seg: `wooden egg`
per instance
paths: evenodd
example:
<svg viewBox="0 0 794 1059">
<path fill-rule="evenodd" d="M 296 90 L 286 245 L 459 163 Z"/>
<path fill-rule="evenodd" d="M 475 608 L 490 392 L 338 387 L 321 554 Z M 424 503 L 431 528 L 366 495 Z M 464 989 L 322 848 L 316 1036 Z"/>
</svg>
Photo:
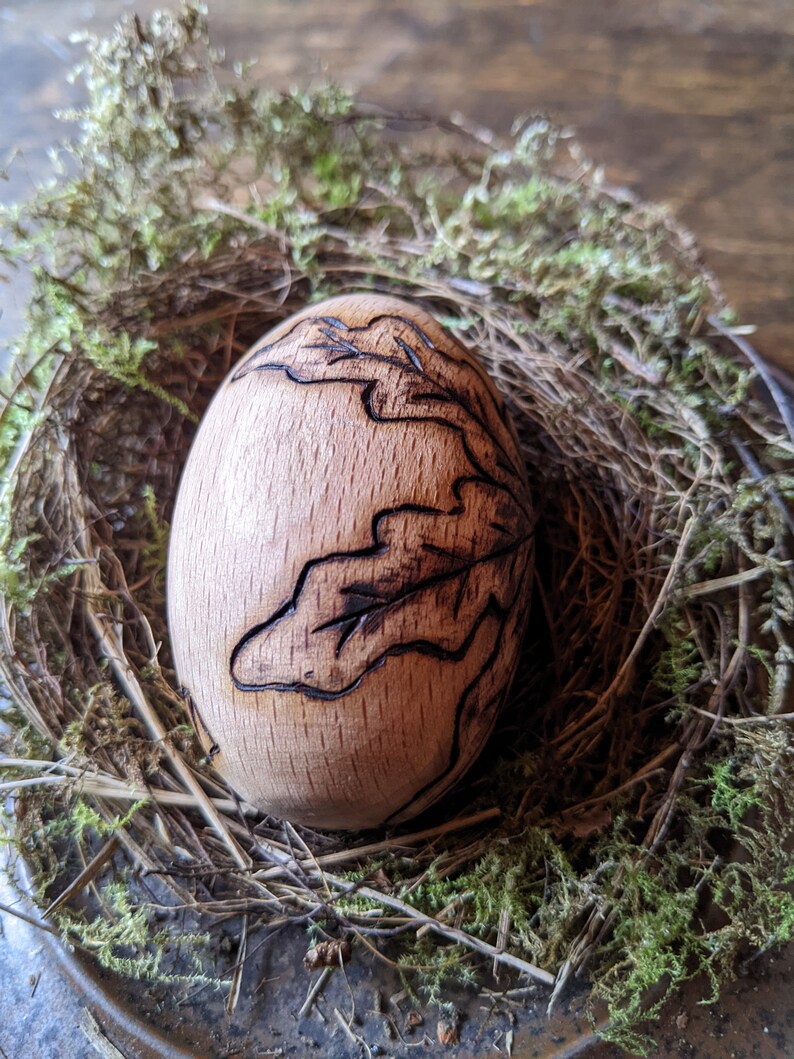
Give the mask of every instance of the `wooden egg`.
<svg viewBox="0 0 794 1059">
<path fill-rule="evenodd" d="M 407 820 L 441 798 L 472 764 L 489 734 L 513 672 L 528 610 L 532 549 L 530 503 L 525 472 L 504 402 L 479 364 L 420 307 L 390 297 L 356 293 L 314 305 L 275 327 L 243 357 L 223 382 L 202 421 L 183 471 L 173 518 L 168 567 L 168 613 L 176 670 L 195 708 L 194 724 L 217 769 L 244 798 L 273 816 L 324 828 L 362 828 Z"/>
</svg>

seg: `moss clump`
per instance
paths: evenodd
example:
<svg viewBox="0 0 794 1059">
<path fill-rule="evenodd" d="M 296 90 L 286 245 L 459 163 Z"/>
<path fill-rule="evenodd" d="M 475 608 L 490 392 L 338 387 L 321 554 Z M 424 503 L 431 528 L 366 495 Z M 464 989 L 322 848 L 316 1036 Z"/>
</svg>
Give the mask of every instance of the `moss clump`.
<svg viewBox="0 0 794 1059">
<path fill-rule="evenodd" d="M 446 983 L 477 977 L 496 958 L 559 993 L 586 966 L 593 995 L 609 1004 L 607 1036 L 637 1050 L 648 1044 L 640 1025 L 682 981 L 703 970 L 717 987 L 737 961 L 791 936 L 792 738 L 790 720 L 794 571 L 791 564 L 794 428 L 772 379 L 729 325 L 716 289 L 667 215 L 603 188 L 571 141 L 545 122 L 522 121 L 504 143 L 451 123 L 399 135 L 335 87 L 273 95 L 222 67 L 208 40 L 204 12 L 194 5 L 177 15 L 131 18 L 108 40 L 90 40 L 79 72 L 88 97 L 55 179 L 25 204 L 0 211 L 0 257 L 32 270 L 33 294 L 1 413 L 0 575 L 4 677 L 17 717 L 0 770 L 19 790 L 13 831 L 49 900 L 113 837 L 120 848 L 96 869 L 95 908 L 61 907 L 64 935 L 125 974 L 204 976 L 212 962 L 168 961 L 169 931 L 156 923 L 144 893 L 125 897 L 116 885 L 133 850 L 143 847 L 165 889 L 159 902 L 193 906 L 196 939 L 229 912 L 245 916 L 250 933 L 284 920 L 331 922 L 373 947 L 399 946 L 395 961 L 440 1004 Z M 162 567 L 176 482 L 196 422 L 234 359 L 277 320 L 325 295 L 364 288 L 417 298 L 482 358 L 511 403 L 536 500 L 537 600 L 520 673 L 496 735 L 477 769 L 416 836 L 321 836 L 260 816 L 232 801 L 189 734 L 197 723 L 175 682 L 165 625 Z M 183 888 L 184 863 L 193 869 L 195 892 Z"/>
</svg>

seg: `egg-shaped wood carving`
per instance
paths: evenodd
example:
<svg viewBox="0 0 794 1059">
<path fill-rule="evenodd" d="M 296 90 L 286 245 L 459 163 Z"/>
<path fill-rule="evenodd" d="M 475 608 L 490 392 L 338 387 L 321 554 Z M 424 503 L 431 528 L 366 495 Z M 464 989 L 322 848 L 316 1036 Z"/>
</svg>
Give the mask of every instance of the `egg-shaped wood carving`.
<svg viewBox="0 0 794 1059">
<path fill-rule="evenodd" d="M 172 526 L 168 568 L 168 613 L 176 671 L 195 707 L 197 729 L 207 748 L 217 746 L 213 763 L 242 797 L 274 816 L 324 828 L 360 828 L 407 820 L 436 801 L 460 778 L 482 748 L 513 674 L 529 605 L 532 547 L 530 502 L 525 471 L 502 398 L 478 363 L 425 310 L 392 297 L 349 294 L 313 306 L 280 324 L 252 348 L 226 377 L 201 423 L 182 474 Z"/>
</svg>

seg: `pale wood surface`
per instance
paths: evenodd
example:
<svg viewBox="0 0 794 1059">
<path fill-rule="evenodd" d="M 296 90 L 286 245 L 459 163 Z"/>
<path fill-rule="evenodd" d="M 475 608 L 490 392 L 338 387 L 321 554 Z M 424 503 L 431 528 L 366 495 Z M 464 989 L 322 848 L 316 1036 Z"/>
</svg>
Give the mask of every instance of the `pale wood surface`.
<svg viewBox="0 0 794 1059">
<path fill-rule="evenodd" d="M 437 800 L 469 767 L 487 739 L 517 658 L 530 597 L 531 515 L 525 473 L 501 397 L 473 359 L 421 309 L 393 298 L 353 294 L 330 300 L 287 320 L 257 343 L 227 377 L 202 421 L 182 476 L 172 525 L 168 575 L 169 623 L 177 671 L 212 741 L 219 747 L 213 763 L 249 801 L 276 816 L 323 827 L 360 827 L 409 818 Z"/>
<path fill-rule="evenodd" d="M 257 77 L 276 88 L 329 75 L 357 89 L 364 98 L 393 109 L 414 108 L 441 114 L 458 110 L 505 133 L 516 114 L 540 111 L 575 128 L 589 155 L 605 167 L 607 177 L 647 197 L 668 203 L 695 235 L 744 321 L 759 325 L 755 341 L 763 355 L 794 370 L 794 5 L 790 0 L 659 0 L 654 4 L 625 0 L 403 0 L 397 3 L 362 0 L 333 3 L 322 0 L 226 0 L 210 12 L 215 36 L 233 59 L 258 56 Z M 79 28 L 105 30 L 132 5 L 116 2 L 86 3 L 81 0 L 20 0 L 0 8 L 0 93 L 5 108 L 0 123 L 0 150 L 15 143 L 24 148 L 24 158 L 13 166 L 11 185 L 0 185 L 0 196 L 19 194 L 46 170 L 46 146 L 62 134 L 50 112 L 68 98 L 63 74 L 79 52 L 67 36 Z M 6 296 L 6 316 L 0 327 L 7 335 L 16 319 Z M 144 12 L 163 5 L 157 0 L 136 0 L 135 9 Z"/>
</svg>

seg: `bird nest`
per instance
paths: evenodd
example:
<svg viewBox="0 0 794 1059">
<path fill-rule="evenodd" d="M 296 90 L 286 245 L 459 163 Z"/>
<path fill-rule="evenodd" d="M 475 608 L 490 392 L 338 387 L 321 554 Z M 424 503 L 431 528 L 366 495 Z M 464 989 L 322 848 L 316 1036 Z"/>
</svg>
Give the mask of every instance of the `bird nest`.
<svg viewBox="0 0 794 1059">
<path fill-rule="evenodd" d="M 780 389 L 723 308 L 715 284 L 665 213 L 605 186 L 568 136 L 540 121 L 520 122 L 509 140 L 469 126 L 372 113 L 335 87 L 278 95 L 254 89 L 213 54 L 199 8 L 129 22 L 108 41 L 89 41 L 81 73 L 89 100 L 57 180 L 3 215 L 4 257 L 34 264 L 31 307 L 2 410 L 2 666 L 9 699 L 1 787 L 15 793 L 9 823 L 50 925 L 126 975 L 200 979 L 217 974 L 235 1004 L 248 940 L 293 923 L 399 962 L 408 983 L 443 1004 L 446 984 L 498 963 L 540 984 L 552 1002 L 586 968 L 591 993 L 609 1004 L 608 1037 L 639 1049 L 637 1026 L 685 979 L 704 970 L 716 987 L 741 961 L 790 936 L 794 769 L 789 689 L 792 660 L 792 417 Z M 485 364 L 512 409 L 534 495 L 537 557 L 532 617 L 515 685 L 482 760 L 453 794 L 415 825 L 386 833 L 322 834 L 262 815 L 230 791 L 203 754 L 173 670 L 165 617 L 164 562 L 176 486 L 197 423 L 230 366 L 273 324 L 321 297 L 354 290 L 393 293 L 423 305 Z M 241 946 L 231 970 L 219 960 L 213 929 L 232 914 L 240 918 Z M 191 927 L 177 929 L 162 922 L 162 906 L 189 910 Z M 93 887 L 93 913 L 77 897 Z"/>
</svg>

